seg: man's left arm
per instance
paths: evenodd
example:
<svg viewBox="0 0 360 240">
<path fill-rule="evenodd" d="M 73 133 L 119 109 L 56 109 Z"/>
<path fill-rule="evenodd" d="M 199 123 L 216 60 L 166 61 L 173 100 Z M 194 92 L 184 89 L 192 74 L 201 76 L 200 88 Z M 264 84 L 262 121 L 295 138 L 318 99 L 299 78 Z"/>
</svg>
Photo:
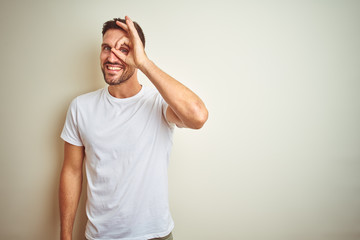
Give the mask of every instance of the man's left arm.
<svg viewBox="0 0 360 240">
<path fill-rule="evenodd" d="M 195 129 L 199 129 L 203 126 L 206 121 L 208 117 L 208 112 L 202 100 L 198 96 L 185 86 L 170 76 L 155 65 L 152 61 L 148 59 L 139 69 L 149 78 L 149 80 L 153 83 L 169 106 L 166 112 L 167 121 L 175 123 L 179 127 L 185 127 Z"/>
<path fill-rule="evenodd" d="M 128 36 L 118 40 L 115 48 L 112 49 L 116 56 L 127 64 L 134 66 L 142 71 L 149 79 L 152 82 L 169 106 L 166 112 L 167 121 L 174 123 L 179 127 L 185 127 L 195 129 L 200 129 L 208 119 L 208 112 L 202 100 L 198 96 L 185 86 L 178 81 L 167 74 L 158 67 L 147 57 L 143 46 L 138 34 L 132 21 L 129 17 L 126 16 L 126 24 L 119 22 L 116 23 L 127 32 Z M 128 45 L 130 49 L 129 53 L 126 55 L 119 50 L 122 45 Z"/>
</svg>

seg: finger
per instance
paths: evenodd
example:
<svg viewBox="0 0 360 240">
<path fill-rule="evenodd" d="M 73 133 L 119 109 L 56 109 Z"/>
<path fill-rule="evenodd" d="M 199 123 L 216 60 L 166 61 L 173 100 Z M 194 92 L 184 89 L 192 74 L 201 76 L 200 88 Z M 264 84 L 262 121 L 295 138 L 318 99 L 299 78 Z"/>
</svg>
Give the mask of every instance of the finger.
<svg viewBox="0 0 360 240">
<path fill-rule="evenodd" d="M 126 55 L 119 50 L 114 48 L 112 48 L 111 51 L 122 61 L 126 63 Z"/>
<path fill-rule="evenodd" d="M 131 17 L 126 16 L 125 18 L 127 26 L 128 26 L 129 32 L 131 35 L 133 37 L 137 39 L 141 39 L 140 38 L 133 22 L 130 18 Z"/>
<path fill-rule="evenodd" d="M 126 45 L 129 49 L 131 45 L 130 39 L 125 36 L 124 36 L 118 40 L 115 45 L 115 49 L 121 49 L 119 48 L 123 45 Z"/>
<path fill-rule="evenodd" d="M 124 31 L 129 32 L 129 29 L 127 25 L 126 24 L 119 21 L 116 21 L 116 24 L 124 30 Z"/>
</svg>

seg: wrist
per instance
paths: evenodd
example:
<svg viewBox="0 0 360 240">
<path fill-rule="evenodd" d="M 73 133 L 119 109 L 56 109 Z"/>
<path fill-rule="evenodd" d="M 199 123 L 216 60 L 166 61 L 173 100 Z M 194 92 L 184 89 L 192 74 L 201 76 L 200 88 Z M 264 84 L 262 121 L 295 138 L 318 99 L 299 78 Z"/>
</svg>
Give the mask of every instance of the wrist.
<svg viewBox="0 0 360 240">
<path fill-rule="evenodd" d="M 146 58 L 139 66 L 138 68 L 146 75 L 146 71 L 147 73 L 148 71 L 151 67 L 151 65 L 154 63 L 148 58 Z"/>
<path fill-rule="evenodd" d="M 61 235 L 60 238 L 60 240 L 72 240 L 72 236 L 70 235 Z"/>
<path fill-rule="evenodd" d="M 61 229 L 60 234 L 60 240 L 72 240 L 72 231 L 64 230 L 66 229 Z"/>
</svg>

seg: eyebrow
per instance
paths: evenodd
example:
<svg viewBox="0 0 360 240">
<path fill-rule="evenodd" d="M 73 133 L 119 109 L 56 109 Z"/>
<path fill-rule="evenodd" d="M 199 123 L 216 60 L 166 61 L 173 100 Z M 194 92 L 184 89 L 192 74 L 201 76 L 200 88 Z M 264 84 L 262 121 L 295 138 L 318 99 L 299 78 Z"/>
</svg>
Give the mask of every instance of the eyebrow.
<svg viewBox="0 0 360 240">
<path fill-rule="evenodd" d="M 112 47 L 110 45 L 106 43 L 102 43 L 101 46 L 102 49 L 105 45 L 106 46 Z M 125 43 L 120 46 L 122 47 L 131 48 L 126 44 Z"/>
</svg>

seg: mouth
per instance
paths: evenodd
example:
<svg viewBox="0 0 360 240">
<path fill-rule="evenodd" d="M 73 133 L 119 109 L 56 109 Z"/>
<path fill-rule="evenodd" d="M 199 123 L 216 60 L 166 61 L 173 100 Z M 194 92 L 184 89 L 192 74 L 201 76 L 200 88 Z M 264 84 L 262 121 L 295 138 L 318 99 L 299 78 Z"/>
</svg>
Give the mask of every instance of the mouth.
<svg viewBox="0 0 360 240">
<path fill-rule="evenodd" d="M 114 73 L 120 72 L 120 71 L 125 69 L 125 66 L 124 65 L 116 64 L 105 64 L 105 68 L 109 71 L 107 72 Z"/>
</svg>

